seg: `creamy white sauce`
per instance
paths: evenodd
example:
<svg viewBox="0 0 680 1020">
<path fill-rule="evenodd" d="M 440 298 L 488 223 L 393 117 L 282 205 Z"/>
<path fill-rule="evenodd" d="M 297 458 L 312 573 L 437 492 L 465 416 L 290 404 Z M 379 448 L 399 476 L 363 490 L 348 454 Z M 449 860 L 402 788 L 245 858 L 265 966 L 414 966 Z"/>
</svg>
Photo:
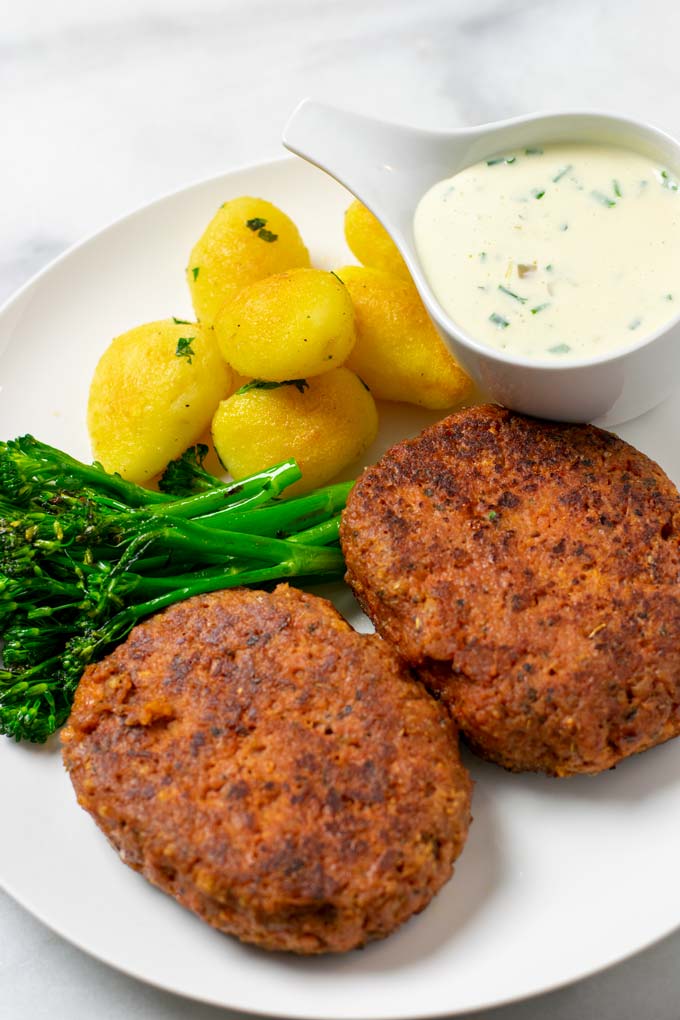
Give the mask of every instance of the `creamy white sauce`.
<svg viewBox="0 0 680 1020">
<path fill-rule="evenodd" d="M 414 224 L 416 247 L 426 276 L 438 300 L 453 319 L 475 339 L 496 348 L 524 356 L 568 361 L 603 354 L 632 345 L 674 317 L 680 309 L 680 191 L 677 177 L 665 167 L 633 151 L 613 146 L 567 143 L 511 151 L 478 163 L 433 186 L 418 203 Z"/>
</svg>

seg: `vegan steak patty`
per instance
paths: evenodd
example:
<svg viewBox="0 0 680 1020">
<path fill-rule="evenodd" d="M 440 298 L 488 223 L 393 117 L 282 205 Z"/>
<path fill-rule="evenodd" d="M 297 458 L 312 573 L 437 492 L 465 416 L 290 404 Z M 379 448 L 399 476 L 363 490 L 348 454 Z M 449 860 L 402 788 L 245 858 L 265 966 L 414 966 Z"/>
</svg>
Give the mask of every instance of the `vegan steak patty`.
<svg viewBox="0 0 680 1020">
<path fill-rule="evenodd" d="M 535 770 L 557 775 L 597 772 L 680 733 L 680 496 L 660 467 L 620 438 L 592 426 L 542 422 L 488 404 L 453 414 L 412 440 L 398 444 L 363 474 L 351 492 L 340 530 L 349 583 L 376 627 L 446 704 L 469 743 L 478 753 L 512 770 Z"/>
<path fill-rule="evenodd" d="M 63 738 L 63 757 L 79 799 L 127 864 L 218 929 L 266 948 L 307 954 L 348 950 L 384 936 L 426 905 L 448 878 L 468 832 L 471 783 L 458 757 L 456 733 L 445 711 L 410 674 L 390 647 L 377 636 L 358 635 L 327 601 L 282 585 L 272 593 L 242 589 L 218 592 L 184 601 L 137 626 L 123 645 L 84 673 Z"/>
</svg>

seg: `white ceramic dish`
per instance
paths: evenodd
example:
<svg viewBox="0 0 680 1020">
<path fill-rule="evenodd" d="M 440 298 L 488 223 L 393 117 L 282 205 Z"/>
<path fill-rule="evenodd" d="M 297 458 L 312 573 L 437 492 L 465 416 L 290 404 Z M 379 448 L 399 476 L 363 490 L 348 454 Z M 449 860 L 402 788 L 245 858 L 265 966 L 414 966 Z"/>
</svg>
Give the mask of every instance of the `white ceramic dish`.
<svg viewBox="0 0 680 1020">
<path fill-rule="evenodd" d="M 470 838 L 452 881 L 426 910 L 386 941 L 341 957 L 306 959 L 264 954 L 213 931 L 125 867 L 75 800 L 55 743 L 45 747 L 16 745 L 0 737 L 0 881 L 11 895 L 66 939 L 114 967 L 160 987 L 221 1006 L 280 1017 L 369 1020 L 455 1015 L 529 996 L 587 975 L 650 944 L 680 924 L 680 887 L 676 880 L 680 843 L 680 741 L 660 747 L 599 777 L 557 781 L 535 776 L 513 776 L 468 756 L 476 785 Z M 87 387 L 96 359 L 111 337 L 136 323 L 173 314 L 188 318 L 190 307 L 183 276 L 186 254 L 218 204 L 243 192 L 262 195 L 281 205 L 296 219 L 319 265 L 341 265 L 348 257 L 342 238 L 342 214 L 348 195 L 324 175 L 300 161 L 284 160 L 240 170 L 174 194 L 136 213 L 66 254 L 21 291 L 0 313 L 0 438 L 30 431 L 85 458 L 89 454 L 84 422 Z M 671 399 L 621 433 L 655 458 L 680 482 L 680 402 Z M 381 436 L 369 459 L 394 438 L 419 429 L 429 416 L 395 406 L 384 413 Z M 348 590 L 338 586 L 334 593 L 340 610 L 364 627 Z"/>
<path fill-rule="evenodd" d="M 418 201 L 433 184 L 497 153 L 523 147 L 569 141 L 595 142 L 632 148 L 670 168 L 676 176 L 680 171 L 680 144 L 666 134 L 641 122 L 606 114 L 571 112 L 529 115 L 495 123 L 439 133 L 388 124 L 305 99 L 294 112 L 284 130 L 284 145 L 326 171 L 361 199 L 382 222 L 401 251 L 429 313 L 454 355 L 483 389 L 502 404 L 528 414 L 565 421 L 592 421 L 607 426 L 630 420 L 655 406 L 680 383 L 680 315 L 623 350 L 557 365 L 554 358 L 541 360 L 494 349 L 476 340 L 446 313 L 434 294 L 417 258 L 412 222 Z"/>
</svg>

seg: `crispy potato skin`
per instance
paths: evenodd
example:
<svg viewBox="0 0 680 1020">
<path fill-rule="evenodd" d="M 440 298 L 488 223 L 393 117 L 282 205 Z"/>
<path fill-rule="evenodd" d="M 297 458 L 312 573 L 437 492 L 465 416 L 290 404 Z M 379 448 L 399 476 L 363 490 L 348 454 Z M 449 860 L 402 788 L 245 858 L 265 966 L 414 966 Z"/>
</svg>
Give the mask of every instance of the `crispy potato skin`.
<svg viewBox="0 0 680 1020">
<path fill-rule="evenodd" d="M 195 324 L 177 323 L 171 319 L 141 325 L 114 339 L 99 361 L 90 388 L 88 404 L 88 427 L 95 458 L 110 472 L 117 472 L 127 479 L 140 483 L 148 481 L 199 438 L 208 426 L 221 399 L 230 392 L 231 371 L 220 356 L 213 333 Z"/>
<path fill-rule="evenodd" d="M 244 287 L 267 276 L 293 268 L 310 266 L 309 254 L 294 223 L 286 214 L 271 203 L 256 197 L 245 196 L 225 202 L 219 209 L 190 253 L 186 274 L 197 318 L 205 325 L 212 325 L 220 308 Z M 251 229 L 256 221 L 264 221 L 265 236 L 261 236 L 260 229 Z"/>
<path fill-rule="evenodd" d="M 354 304 L 357 340 L 346 364 L 367 383 L 376 399 L 411 403 L 432 409 L 446 409 L 466 399 L 472 391 L 471 381 L 449 352 L 434 327 L 412 282 L 398 279 L 372 269 L 349 265 L 336 271 L 345 284 Z"/>
<path fill-rule="evenodd" d="M 377 434 L 378 416 L 374 400 L 357 376 L 345 368 L 339 368 L 311 379 L 302 393 L 292 384 L 268 390 L 254 389 L 233 395 L 221 403 L 213 419 L 212 430 L 213 441 L 221 461 L 236 480 L 292 457 L 296 459 L 304 476 L 286 491 L 287 495 L 300 494 L 326 484 L 366 450 Z"/>
<path fill-rule="evenodd" d="M 409 442 L 398 444 L 359 480 L 350 495 L 340 532 L 352 588 L 378 629 L 446 703 L 474 750 L 513 771 L 534 770 L 556 775 L 597 772 L 680 733 L 680 496 L 658 465 L 615 436 L 594 427 L 539 422 L 491 405 L 454 414 Z"/>
<path fill-rule="evenodd" d="M 80 802 L 129 865 L 216 928 L 266 948 L 308 954 L 345 951 L 383 937 L 425 905 L 448 879 L 465 840 L 470 819 L 470 780 L 459 760 L 455 732 L 445 712 L 412 677 L 381 638 L 356 634 L 327 601 L 281 585 L 272 594 L 247 590 L 224 591 L 186 601 L 138 626 L 110 657 L 85 671 L 63 739 L 64 760 Z"/>
<path fill-rule="evenodd" d="M 324 373 L 343 364 L 355 344 L 354 313 L 352 301 L 345 286 L 331 273 L 315 269 L 295 269 L 260 280 L 241 290 L 219 313 L 215 322 L 215 332 L 223 357 L 242 376 L 274 381 L 307 378 Z"/>
<path fill-rule="evenodd" d="M 411 281 L 411 276 L 404 261 L 392 239 L 376 217 L 360 201 L 356 200 L 346 209 L 344 225 L 346 241 L 354 256 L 364 265 L 384 272 L 406 281 Z"/>
</svg>

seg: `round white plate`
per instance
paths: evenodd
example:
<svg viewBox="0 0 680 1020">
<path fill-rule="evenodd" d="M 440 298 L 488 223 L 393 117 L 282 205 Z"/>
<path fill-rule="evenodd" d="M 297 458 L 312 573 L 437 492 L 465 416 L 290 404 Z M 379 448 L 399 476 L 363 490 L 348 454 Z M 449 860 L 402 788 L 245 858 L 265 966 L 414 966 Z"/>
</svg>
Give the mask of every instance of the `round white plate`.
<svg viewBox="0 0 680 1020">
<path fill-rule="evenodd" d="M 598 777 L 557 781 L 535 776 L 513 776 L 469 756 L 467 760 L 476 783 L 471 834 L 453 879 L 426 910 L 385 941 L 343 956 L 306 959 L 267 954 L 220 935 L 126 868 L 76 801 L 61 764 L 57 740 L 42 748 L 0 740 L 0 881 L 21 904 L 68 940 L 112 966 L 153 984 L 210 1003 L 252 1012 L 317 1020 L 397 1018 L 458 1014 L 539 993 L 603 968 L 670 932 L 680 921 L 680 884 L 676 881 L 680 846 L 680 741 L 666 744 Z M 143 321 L 192 314 L 183 272 L 190 248 L 221 201 L 242 194 L 262 195 L 285 208 L 298 223 L 317 264 L 338 267 L 350 257 L 342 239 L 342 217 L 348 194 L 303 162 L 284 160 L 239 170 L 173 194 L 137 212 L 67 253 L 23 289 L 0 313 L 0 439 L 28 431 L 85 459 L 90 457 L 84 421 L 88 384 L 98 357 L 113 336 Z M 620 430 L 624 437 L 658 460 L 676 482 L 680 482 L 680 403 L 675 398 Z M 429 416 L 393 406 L 383 413 L 383 432 L 369 459 L 374 459 L 389 439 L 417 431 Z M 336 604 L 357 623 L 360 615 L 348 591 L 337 586 Z"/>
</svg>

